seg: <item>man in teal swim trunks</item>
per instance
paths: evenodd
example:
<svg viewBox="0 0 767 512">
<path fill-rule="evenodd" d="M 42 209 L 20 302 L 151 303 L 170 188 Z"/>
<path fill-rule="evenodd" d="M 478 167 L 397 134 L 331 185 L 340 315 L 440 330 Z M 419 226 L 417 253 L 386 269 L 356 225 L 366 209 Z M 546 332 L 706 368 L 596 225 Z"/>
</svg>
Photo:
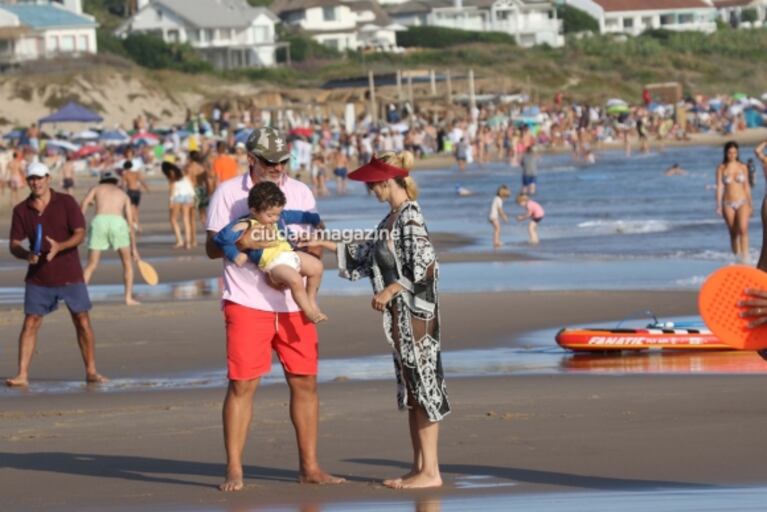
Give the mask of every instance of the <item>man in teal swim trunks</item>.
<svg viewBox="0 0 767 512">
<path fill-rule="evenodd" d="M 133 213 L 129 196 L 117 185 L 119 179 L 112 172 L 108 171 L 102 174 L 99 184 L 92 188 L 80 204 L 84 216 L 92 202 L 95 206 L 96 214 L 89 225 L 88 250 L 88 263 L 84 270 L 84 278 L 87 285 L 100 260 L 101 252 L 111 248 L 117 251 L 122 261 L 125 290 L 125 304 L 130 305 L 136 305 L 140 303 L 133 298 L 133 259 L 139 260 L 134 230 Z"/>
</svg>

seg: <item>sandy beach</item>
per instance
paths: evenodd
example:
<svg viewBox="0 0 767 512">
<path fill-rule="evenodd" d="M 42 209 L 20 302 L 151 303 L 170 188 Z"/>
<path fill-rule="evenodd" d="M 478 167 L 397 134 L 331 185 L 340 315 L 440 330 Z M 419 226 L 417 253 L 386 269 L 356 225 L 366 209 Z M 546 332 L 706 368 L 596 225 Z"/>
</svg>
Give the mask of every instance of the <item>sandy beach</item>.
<svg viewBox="0 0 767 512">
<path fill-rule="evenodd" d="M 445 486 L 437 491 L 396 492 L 378 485 L 381 479 L 406 472 L 410 453 L 405 414 L 396 411 L 393 372 L 386 378 L 367 380 L 341 374 L 321 382 L 320 458 L 327 470 L 350 479 L 344 486 L 322 487 L 296 484 L 297 455 L 287 407 L 288 393 L 285 384 L 264 385 L 257 393 L 255 415 L 246 454 L 246 489 L 238 494 L 223 494 L 216 489 L 225 471 L 221 423 L 225 360 L 223 319 L 215 296 L 183 300 L 147 298 L 142 306 L 129 308 L 116 303 L 97 302 L 92 313 L 99 370 L 121 385 L 87 388 L 81 384 L 82 368 L 68 314 L 61 310 L 45 318 L 33 364 L 29 390 L 0 390 L 0 507 L 3 511 L 158 510 L 176 511 L 323 510 L 331 504 L 348 503 L 351 510 L 379 510 L 372 503 L 406 502 L 411 510 L 437 511 L 443 499 L 471 498 L 471 510 L 483 510 L 487 496 L 513 497 L 527 494 L 621 490 L 707 489 L 767 485 L 767 474 L 762 455 L 767 447 L 761 420 L 767 411 L 758 375 L 710 373 L 671 375 L 671 370 L 643 374 L 629 371 L 574 371 L 584 362 L 565 354 L 544 355 L 558 361 L 554 370 L 482 373 L 447 379 L 454 411 L 443 424 L 440 455 Z M 650 307 L 661 317 L 696 315 L 696 293 L 687 291 L 556 291 L 443 294 L 443 350 L 461 355 L 507 347 L 524 347 L 530 332 L 582 323 L 614 321 Z M 331 362 L 343 360 L 351 367 L 388 354 L 379 314 L 371 309 L 367 296 L 324 296 L 320 300 L 331 321 L 319 326 L 321 359 Z M 163 282 L 216 278 L 221 263 L 206 260 L 200 247 L 187 253 L 169 249 L 165 188 L 159 181 L 142 208 L 145 229 L 139 250 L 155 262 Z M 16 364 L 16 340 L 23 315 L 19 304 L 0 308 L 0 376 L 12 375 Z M 514 253 L 448 252 L 466 241 L 443 233 L 436 236 L 442 261 L 516 261 Z M 6 253 L 0 255 L 0 287 L 21 287 L 24 269 Z M 95 274 L 94 284 L 119 284 L 119 263 L 110 255 Z M 192 388 L 163 385 L 191 377 L 198 379 Z M 554 337 L 540 341 L 555 350 Z"/>
</svg>

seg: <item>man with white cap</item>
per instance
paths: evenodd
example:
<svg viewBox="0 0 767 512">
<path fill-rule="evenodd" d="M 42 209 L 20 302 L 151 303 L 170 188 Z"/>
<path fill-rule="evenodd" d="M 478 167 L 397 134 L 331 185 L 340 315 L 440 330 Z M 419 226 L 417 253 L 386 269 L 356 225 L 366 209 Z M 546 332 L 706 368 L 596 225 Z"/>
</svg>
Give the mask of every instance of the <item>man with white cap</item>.
<svg viewBox="0 0 767 512">
<path fill-rule="evenodd" d="M 50 188 L 51 179 L 48 167 L 38 162 L 33 162 L 27 167 L 26 180 L 31 192 L 28 198 L 14 207 L 10 233 L 10 251 L 12 255 L 29 263 L 26 279 L 24 306 L 25 318 L 19 339 L 18 372 L 16 376 L 5 381 L 8 386 L 27 386 L 30 363 L 34 352 L 38 333 L 44 316 L 56 310 L 60 299 L 64 301 L 70 312 L 76 331 L 79 345 L 86 371 L 86 382 L 99 383 L 108 380 L 96 370 L 94 347 L 94 336 L 89 317 L 91 305 L 84 279 L 77 247 L 85 239 L 85 220 L 75 199 L 70 195 L 56 192 Z M 23 247 L 26 240 L 29 248 Z"/>
</svg>

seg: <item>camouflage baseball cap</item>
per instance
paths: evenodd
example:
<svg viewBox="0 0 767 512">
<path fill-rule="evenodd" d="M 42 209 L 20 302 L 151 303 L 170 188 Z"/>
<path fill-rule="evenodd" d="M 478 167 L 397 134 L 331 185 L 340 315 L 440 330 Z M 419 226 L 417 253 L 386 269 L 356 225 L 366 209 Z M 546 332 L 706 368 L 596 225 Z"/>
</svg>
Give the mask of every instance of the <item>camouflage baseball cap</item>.
<svg viewBox="0 0 767 512">
<path fill-rule="evenodd" d="M 289 159 L 290 155 L 287 139 L 276 129 L 269 127 L 254 130 L 247 139 L 246 146 L 247 151 L 272 163 L 276 163 L 283 162 Z"/>
</svg>

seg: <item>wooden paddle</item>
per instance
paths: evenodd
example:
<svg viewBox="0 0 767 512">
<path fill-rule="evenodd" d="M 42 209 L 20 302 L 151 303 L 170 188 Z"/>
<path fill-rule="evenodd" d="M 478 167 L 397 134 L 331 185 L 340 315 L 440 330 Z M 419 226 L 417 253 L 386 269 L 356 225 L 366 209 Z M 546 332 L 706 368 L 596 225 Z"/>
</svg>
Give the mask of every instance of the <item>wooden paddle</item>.
<svg viewBox="0 0 767 512">
<path fill-rule="evenodd" d="M 148 285 L 153 286 L 157 285 L 159 282 L 159 278 L 157 272 L 153 266 L 147 262 L 142 259 L 137 260 L 137 265 L 140 273 L 143 279 Z"/>
</svg>

